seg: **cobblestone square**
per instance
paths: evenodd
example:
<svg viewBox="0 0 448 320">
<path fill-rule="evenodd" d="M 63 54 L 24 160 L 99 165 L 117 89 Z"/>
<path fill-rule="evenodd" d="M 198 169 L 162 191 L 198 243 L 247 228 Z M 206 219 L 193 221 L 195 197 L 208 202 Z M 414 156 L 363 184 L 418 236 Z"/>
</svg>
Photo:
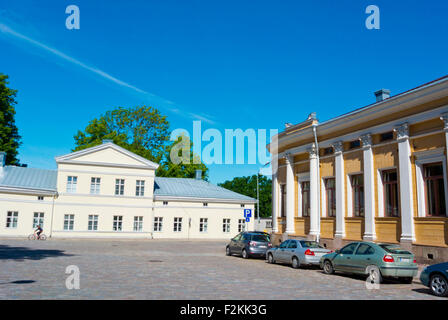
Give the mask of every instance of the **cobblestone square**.
<svg viewBox="0 0 448 320">
<path fill-rule="evenodd" d="M 342 275 L 325 275 L 317 268 L 296 269 L 283 265 L 271 265 L 260 259 L 245 260 L 239 257 L 225 257 L 225 241 L 135 240 L 84 240 L 62 239 L 42 241 L 33 241 L 13 239 L 0 239 L 0 299 L 256 299 L 437 299 L 415 278 L 412 285 L 389 281 L 381 286 L 380 290 L 366 290 L 364 278 Z M 80 271 L 80 290 L 70 290 L 66 289 L 66 268 L 70 265 L 76 265 Z"/>
</svg>

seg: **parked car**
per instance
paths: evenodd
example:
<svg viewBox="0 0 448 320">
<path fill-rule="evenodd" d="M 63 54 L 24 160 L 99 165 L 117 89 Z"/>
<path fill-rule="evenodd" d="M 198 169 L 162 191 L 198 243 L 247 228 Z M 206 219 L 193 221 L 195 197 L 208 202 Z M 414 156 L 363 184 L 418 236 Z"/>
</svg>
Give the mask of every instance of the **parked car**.
<svg viewBox="0 0 448 320">
<path fill-rule="evenodd" d="M 230 243 L 226 247 L 226 255 L 231 256 L 229 255 L 236 254 L 240 255 L 246 259 L 252 257 L 266 257 L 266 251 L 272 246 L 270 242 L 270 237 L 268 233 L 262 232 L 253 232 L 242 232 L 230 240 Z"/>
<path fill-rule="evenodd" d="M 422 271 L 420 276 L 420 280 L 422 284 L 430 288 L 433 294 L 441 297 L 448 296 L 448 262 L 445 263 L 435 264 L 427 267 Z"/>
<path fill-rule="evenodd" d="M 319 265 L 320 258 L 324 255 L 332 251 L 324 248 L 314 241 L 290 239 L 283 242 L 277 247 L 272 248 L 267 251 L 267 259 L 269 263 L 274 263 L 278 262 L 291 264 L 293 268 L 298 268 L 304 265 Z"/>
<path fill-rule="evenodd" d="M 341 249 L 321 257 L 320 266 L 326 274 L 332 274 L 336 271 L 340 272 L 358 274 L 369 274 L 372 280 L 378 283 L 382 282 L 383 277 L 393 277 L 400 278 L 403 282 L 410 283 L 417 274 L 418 268 L 414 255 L 410 252 L 399 247 L 393 244 L 378 244 L 370 242 L 352 242 Z"/>
</svg>

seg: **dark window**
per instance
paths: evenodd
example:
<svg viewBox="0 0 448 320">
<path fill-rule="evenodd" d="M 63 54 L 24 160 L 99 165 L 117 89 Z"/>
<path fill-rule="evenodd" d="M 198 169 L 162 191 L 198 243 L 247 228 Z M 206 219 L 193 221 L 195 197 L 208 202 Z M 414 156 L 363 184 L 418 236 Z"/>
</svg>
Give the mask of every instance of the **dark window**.
<svg viewBox="0 0 448 320">
<path fill-rule="evenodd" d="M 303 249 L 304 248 L 322 248 L 322 246 L 320 246 L 317 242 L 313 241 L 311 241 L 301 240 L 300 243 Z"/>
<path fill-rule="evenodd" d="M 332 178 L 325 179 L 326 201 L 326 205 L 327 215 L 329 217 L 335 217 L 336 213 L 336 208 L 335 187 L 335 179 L 333 178 Z"/>
<path fill-rule="evenodd" d="M 444 187 L 443 167 L 442 163 L 436 163 L 423 166 L 426 200 L 426 216 L 445 216 L 446 214 L 445 192 Z"/>
<path fill-rule="evenodd" d="M 329 148 L 324 148 L 323 153 L 324 155 L 328 155 L 334 153 L 334 151 L 332 147 L 327 147 Z"/>
<path fill-rule="evenodd" d="M 360 175 L 353 175 L 351 178 L 352 185 L 353 203 L 353 212 L 355 216 L 359 217 L 363 217 L 364 215 L 364 185 L 363 176 L 362 174 Z"/>
<path fill-rule="evenodd" d="M 286 248 L 290 240 L 285 240 L 287 241 L 282 242 L 279 247 L 282 248 Z"/>
<path fill-rule="evenodd" d="M 348 245 L 341 249 L 340 252 L 342 254 L 353 254 L 355 249 L 358 244 L 359 243 L 352 243 Z"/>
<path fill-rule="evenodd" d="M 291 240 L 288 245 L 288 248 L 293 249 L 297 248 L 297 242 L 293 240 Z"/>
<path fill-rule="evenodd" d="M 394 254 L 412 254 L 412 253 L 408 251 L 403 249 L 396 245 L 383 244 L 378 246 L 380 246 L 380 247 L 389 253 Z"/>
<path fill-rule="evenodd" d="M 370 246 L 366 244 L 360 244 L 356 252 L 357 255 L 369 255 L 374 253 L 374 249 Z"/>
<path fill-rule="evenodd" d="M 240 240 L 245 241 L 251 240 L 250 239 L 250 235 L 248 234 L 243 234 L 242 239 Z"/>
<path fill-rule="evenodd" d="M 400 215 L 399 196 L 398 186 L 397 171 L 395 170 L 391 170 L 389 171 L 383 171 L 382 175 L 384 194 L 384 204 L 385 216 L 390 217 L 397 217 Z"/>
<path fill-rule="evenodd" d="M 284 184 L 280 185 L 280 189 L 281 205 L 281 217 L 286 217 L 286 186 L 287 185 Z"/>
<path fill-rule="evenodd" d="M 353 140 L 355 141 L 351 141 L 350 144 L 350 149 L 352 149 L 360 147 L 360 140 Z"/>
<path fill-rule="evenodd" d="M 270 240 L 268 236 L 263 234 L 254 234 L 256 235 L 252 235 L 251 239 L 252 241 L 265 242 L 269 242 Z"/>
<path fill-rule="evenodd" d="M 380 140 L 381 142 L 389 140 L 392 140 L 394 138 L 393 131 L 389 131 L 391 132 L 388 132 L 380 134 Z"/>
<path fill-rule="evenodd" d="M 310 215 L 310 182 L 308 181 L 306 181 L 301 183 L 301 188 L 302 188 L 301 192 L 302 198 L 302 215 L 305 217 L 309 217 Z"/>
</svg>

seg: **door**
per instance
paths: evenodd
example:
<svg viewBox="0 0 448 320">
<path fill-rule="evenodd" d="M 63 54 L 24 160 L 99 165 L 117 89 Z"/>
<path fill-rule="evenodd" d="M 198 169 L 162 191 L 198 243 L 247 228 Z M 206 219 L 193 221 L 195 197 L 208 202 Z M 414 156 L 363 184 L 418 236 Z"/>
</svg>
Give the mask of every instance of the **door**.
<svg viewBox="0 0 448 320">
<path fill-rule="evenodd" d="M 275 260 L 279 262 L 285 262 L 286 251 L 290 240 L 285 240 L 287 241 L 282 242 L 279 247 L 276 251 Z"/>
<path fill-rule="evenodd" d="M 354 255 L 355 249 L 357 248 L 358 244 L 356 241 L 355 243 L 351 243 L 341 249 L 340 250 L 338 255 L 334 258 L 333 263 L 335 270 L 340 271 L 349 272 L 353 272 L 352 262 Z"/>
<path fill-rule="evenodd" d="M 290 240 L 288 244 L 287 248 L 285 252 L 285 262 L 291 263 L 292 262 L 292 258 L 295 254 L 295 252 L 297 248 L 297 241 L 295 240 Z"/>
<path fill-rule="evenodd" d="M 235 253 L 237 250 L 239 240 L 240 242 L 241 237 L 241 233 L 239 234 L 233 238 L 232 238 L 230 242 L 229 247 L 231 253 Z"/>
<path fill-rule="evenodd" d="M 375 251 L 371 246 L 365 243 L 360 243 L 353 257 L 352 262 L 353 268 L 353 272 L 357 273 L 364 274 L 366 269 L 369 265 L 375 264 L 373 259 Z"/>
</svg>

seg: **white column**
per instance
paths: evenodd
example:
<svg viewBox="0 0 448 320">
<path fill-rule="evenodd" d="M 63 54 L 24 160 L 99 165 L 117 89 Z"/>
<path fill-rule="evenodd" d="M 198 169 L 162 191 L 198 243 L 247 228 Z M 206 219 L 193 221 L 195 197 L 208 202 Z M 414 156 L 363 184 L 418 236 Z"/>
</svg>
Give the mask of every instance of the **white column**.
<svg viewBox="0 0 448 320">
<path fill-rule="evenodd" d="M 412 196 L 413 192 L 411 158 L 411 151 L 409 141 L 409 135 L 408 124 L 405 123 L 394 129 L 397 133 L 399 164 L 399 178 L 400 200 L 401 226 L 402 233 L 401 236 L 400 241 L 407 242 L 415 241 L 414 222 L 413 198 Z"/>
<path fill-rule="evenodd" d="M 446 143 L 446 152 L 448 149 L 448 113 L 445 113 L 441 115 L 440 119 L 444 121 L 444 127 Z M 447 154 L 448 156 L 448 151 Z"/>
<path fill-rule="evenodd" d="M 338 141 L 333 145 L 335 156 L 335 176 L 336 210 L 336 219 L 335 238 L 345 238 L 345 182 L 343 151 L 343 141 Z"/>
<path fill-rule="evenodd" d="M 286 234 L 294 234 L 295 232 L 294 213 L 295 209 L 294 202 L 294 181 L 293 156 L 289 154 L 285 155 L 286 163 Z"/>
<path fill-rule="evenodd" d="M 371 134 L 366 134 L 360 137 L 362 143 L 363 151 L 363 160 L 364 182 L 364 195 L 365 225 L 365 229 L 363 239 L 372 241 L 376 239 L 375 226 L 375 208 L 374 169 Z"/>
<path fill-rule="evenodd" d="M 278 233 L 278 225 L 279 205 L 279 198 L 278 193 L 279 189 L 278 182 L 278 173 L 276 169 L 274 173 L 274 167 L 273 165 L 272 180 L 272 229 L 274 233 Z"/>
<path fill-rule="evenodd" d="M 310 159 L 310 218 L 310 231 L 309 236 L 317 236 L 320 234 L 319 221 L 319 202 L 318 204 L 319 198 L 319 176 L 318 172 L 319 168 L 317 150 L 314 144 L 308 151 Z"/>
</svg>

